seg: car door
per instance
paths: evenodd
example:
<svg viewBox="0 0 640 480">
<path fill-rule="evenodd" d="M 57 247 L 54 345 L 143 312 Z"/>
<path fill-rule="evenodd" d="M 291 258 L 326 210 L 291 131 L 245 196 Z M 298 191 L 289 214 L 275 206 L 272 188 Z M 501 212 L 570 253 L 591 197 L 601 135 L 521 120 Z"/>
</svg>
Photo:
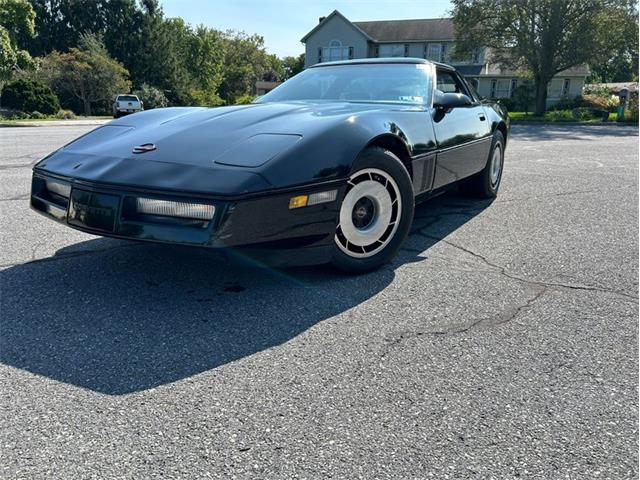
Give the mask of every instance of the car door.
<svg viewBox="0 0 640 480">
<path fill-rule="evenodd" d="M 483 107 L 478 100 L 472 93 L 462 78 L 452 69 L 436 67 L 436 80 L 434 88 L 444 93 L 461 93 L 467 95 L 472 101 L 471 105 L 451 109 L 447 111 L 443 111 L 433 108 L 433 118 L 434 132 L 437 144 L 436 168 L 433 188 L 441 187 L 474 174 L 483 169 L 486 163 L 491 145 L 491 135 L 489 122 Z"/>
</svg>

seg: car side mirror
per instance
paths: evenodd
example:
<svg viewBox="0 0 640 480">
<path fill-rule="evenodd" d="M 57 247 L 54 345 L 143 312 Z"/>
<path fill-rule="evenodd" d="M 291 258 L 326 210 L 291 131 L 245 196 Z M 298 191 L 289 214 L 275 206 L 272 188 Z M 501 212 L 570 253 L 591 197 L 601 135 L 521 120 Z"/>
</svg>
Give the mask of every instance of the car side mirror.
<svg viewBox="0 0 640 480">
<path fill-rule="evenodd" d="M 435 93 L 433 105 L 436 109 L 441 110 L 447 111 L 456 108 L 472 105 L 471 99 L 466 95 L 459 93 L 444 93 L 437 90 Z"/>
</svg>

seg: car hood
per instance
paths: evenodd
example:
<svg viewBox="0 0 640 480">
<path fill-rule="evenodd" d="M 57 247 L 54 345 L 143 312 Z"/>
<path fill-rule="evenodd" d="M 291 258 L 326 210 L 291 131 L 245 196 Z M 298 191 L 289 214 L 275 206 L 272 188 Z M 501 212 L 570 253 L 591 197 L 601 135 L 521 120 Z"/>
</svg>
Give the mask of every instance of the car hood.
<svg viewBox="0 0 640 480">
<path fill-rule="evenodd" d="M 173 108 L 152 110 L 113 121 L 63 148 L 66 150 L 86 154 L 106 154 L 119 157 L 130 157 L 135 146 L 152 143 L 156 149 L 136 157 L 141 160 L 152 161 L 161 161 L 202 166 L 213 166 L 216 159 L 226 151 L 251 137 L 261 134 L 293 134 L 304 136 L 316 133 L 349 116 L 388 107 L 374 104 L 332 103 L 323 104 L 283 103 L 253 104 L 241 106 L 210 108 Z"/>
<path fill-rule="evenodd" d="M 203 180 L 194 184 L 208 183 L 204 190 L 214 189 L 223 193 L 243 192 L 272 187 L 272 183 L 260 175 L 259 167 L 307 140 L 351 121 L 367 112 L 384 109 L 411 109 L 407 106 L 344 102 L 316 103 L 293 102 L 288 103 L 269 103 L 215 108 L 183 107 L 148 110 L 113 121 L 94 130 L 65 146 L 35 166 L 60 175 L 108 183 L 147 184 L 151 187 L 184 189 L 188 182 L 183 178 L 187 171 L 199 173 L 188 175 L 201 175 Z M 241 188 L 228 179 L 242 177 L 229 171 L 248 171 Z M 134 153 L 134 147 L 146 145 L 144 153 Z M 182 179 L 174 182 L 167 178 L 157 179 L 166 176 Z M 212 172 L 216 172 L 216 181 L 212 181 Z M 193 167 L 185 171 L 184 166 Z"/>
</svg>

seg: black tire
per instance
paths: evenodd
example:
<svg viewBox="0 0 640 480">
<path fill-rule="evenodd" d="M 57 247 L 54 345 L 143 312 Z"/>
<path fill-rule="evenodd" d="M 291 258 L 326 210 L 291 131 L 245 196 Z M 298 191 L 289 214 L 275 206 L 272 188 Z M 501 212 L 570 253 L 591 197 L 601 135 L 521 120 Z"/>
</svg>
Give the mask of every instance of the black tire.
<svg viewBox="0 0 640 480">
<path fill-rule="evenodd" d="M 504 161 L 505 141 L 502 132 L 496 131 L 493 136 L 491 148 L 484 169 L 480 172 L 461 184 L 461 190 L 465 193 L 478 198 L 496 198 L 500 185 L 503 171 Z M 493 159 L 497 149 L 499 149 L 500 165 L 497 179 L 492 174 Z"/>
<path fill-rule="evenodd" d="M 115 119 L 121 118 L 120 117 L 120 115 L 117 111 L 116 114 L 115 112 L 113 116 L 114 118 Z"/>
<path fill-rule="evenodd" d="M 374 270 L 393 259 L 408 234 L 413 220 L 414 208 L 414 195 L 411 179 L 407 170 L 400 160 L 390 151 L 377 147 L 371 147 L 362 152 L 353 165 L 349 186 L 341 200 L 333 246 L 332 258 L 331 262 L 334 267 L 349 273 L 362 273 Z M 376 238 L 376 231 L 383 232 L 373 243 L 361 246 L 348 242 L 347 237 L 354 234 L 361 235 L 365 238 Z M 370 224 L 355 226 L 361 221 L 365 221 L 370 213 Z M 351 224 L 345 221 L 345 231 L 340 218 L 350 218 Z M 370 197 L 367 193 L 361 197 L 359 192 L 376 192 Z M 352 210 L 350 207 L 355 200 Z"/>
</svg>

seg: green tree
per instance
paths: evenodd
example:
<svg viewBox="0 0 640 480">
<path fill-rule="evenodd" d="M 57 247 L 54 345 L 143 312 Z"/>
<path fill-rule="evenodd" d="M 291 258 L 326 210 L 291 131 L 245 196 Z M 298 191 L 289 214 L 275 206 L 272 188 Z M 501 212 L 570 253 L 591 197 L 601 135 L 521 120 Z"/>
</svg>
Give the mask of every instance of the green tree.
<svg viewBox="0 0 640 480">
<path fill-rule="evenodd" d="M 41 77 L 48 82 L 54 91 L 58 92 L 61 98 L 69 94 L 78 99 L 82 104 L 84 115 L 91 115 L 93 106 L 107 104 L 119 93 L 128 93 L 132 85 L 128 79 L 128 72 L 120 63 L 108 56 L 105 48 L 97 38 L 85 37 L 82 42 L 86 49 L 72 48 L 66 53 L 53 52 L 46 56 L 42 62 Z"/>
<path fill-rule="evenodd" d="M 78 46 L 82 33 L 100 34 L 110 55 L 125 65 L 133 74 L 139 57 L 142 25 L 145 12 L 135 0 L 31 0 L 36 16 L 36 36 L 23 39 L 25 45 L 33 55 L 43 56 L 55 50 L 64 52 Z"/>
<path fill-rule="evenodd" d="M 276 56 L 276 55 L 266 55 L 267 67 L 265 72 L 263 73 L 262 78 L 265 81 L 279 82 L 284 80 L 286 73 L 284 66 L 283 61 Z"/>
<path fill-rule="evenodd" d="M 0 0 L 0 82 L 6 81 L 10 79 L 15 71 L 27 69 L 34 67 L 34 62 L 28 51 L 20 48 L 21 40 L 24 38 L 33 36 L 35 32 L 35 12 L 30 3 L 26 0 Z"/>
<path fill-rule="evenodd" d="M 456 31 L 456 51 L 458 55 L 470 54 L 479 44 L 488 47 L 489 61 L 517 69 L 525 69 L 531 72 L 534 81 L 535 103 L 535 114 L 542 115 L 546 109 L 547 87 L 553 76 L 562 71 L 577 65 L 594 62 L 608 58 L 619 46 L 616 39 L 611 37 L 610 32 L 619 27 L 618 23 L 621 18 L 627 19 L 638 14 L 634 0 L 453 0 L 453 14 Z"/>
<path fill-rule="evenodd" d="M 272 65 L 264 48 L 264 39 L 258 35 L 248 35 L 243 32 L 226 32 L 225 37 L 225 56 L 223 80 L 220 86 L 220 94 L 227 104 L 233 104 L 236 98 L 246 95 L 251 95 L 255 88 L 255 82 L 262 79 Z"/>
<path fill-rule="evenodd" d="M 143 103 L 145 109 L 150 109 L 166 107 L 168 104 L 168 100 L 164 94 L 161 90 L 155 87 L 151 86 L 147 84 L 142 84 L 139 89 L 138 89 L 133 92 Z"/>
<path fill-rule="evenodd" d="M 188 54 L 189 42 L 192 33 L 189 26 L 180 18 L 164 19 L 161 11 L 158 6 L 153 6 L 154 2 L 147 0 L 148 5 L 143 18 L 142 34 L 136 67 L 133 71 L 133 82 L 137 85 L 148 83 L 156 86 L 161 89 L 172 104 L 190 104 L 191 76 L 186 67 L 186 58 Z"/>
<path fill-rule="evenodd" d="M 304 68 L 305 60 L 305 55 L 304 53 L 296 57 L 288 56 L 283 58 L 282 61 L 285 74 L 284 75 L 283 80 L 286 80 L 296 75 L 301 72 Z"/>
<path fill-rule="evenodd" d="M 223 101 L 218 93 L 219 87 L 223 79 L 224 50 L 225 46 L 222 34 L 218 31 L 201 25 L 189 36 L 184 68 L 190 73 L 190 81 L 191 85 L 190 92 L 192 99 L 197 105 L 208 106 L 221 105 Z"/>
</svg>

